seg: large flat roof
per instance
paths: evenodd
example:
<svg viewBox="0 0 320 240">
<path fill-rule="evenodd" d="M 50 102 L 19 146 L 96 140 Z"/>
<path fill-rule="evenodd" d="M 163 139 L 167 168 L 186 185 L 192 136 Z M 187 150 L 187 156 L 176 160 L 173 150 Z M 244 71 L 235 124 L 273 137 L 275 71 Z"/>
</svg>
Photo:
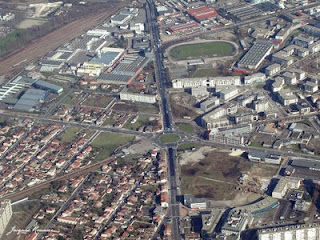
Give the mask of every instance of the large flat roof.
<svg viewBox="0 0 320 240">
<path fill-rule="evenodd" d="M 247 65 L 256 66 L 265 58 L 268 51 L 270 51 L 273 46 L 271 43 L 267 42 L 262 42 L 258 41 L 260 42 L 256 42 L 250 49 L 243 57 L 239 62 L 238 64 L 243 65 Z"/>
</svg>

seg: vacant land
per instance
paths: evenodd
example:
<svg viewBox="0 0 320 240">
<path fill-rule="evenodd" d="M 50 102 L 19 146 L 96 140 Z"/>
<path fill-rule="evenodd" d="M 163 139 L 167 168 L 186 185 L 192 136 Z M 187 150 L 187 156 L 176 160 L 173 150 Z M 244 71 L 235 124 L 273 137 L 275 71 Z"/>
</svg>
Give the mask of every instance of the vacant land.
<svg viewBox="0 0 320 240">
<path fill-rule="evenodd" d="M 178 141 L 179 141 L 180 138 L 179 135 L 175 134 L 164 134 L 160 137 L 160 141 L 164 143 L 174 143 Z"/>
<path fill-rule="evenodd" d="M 120 134 L 116 133 L 100 133 L 96 139 L 92 142 L 92 145 L 98 153 L 95 157 L 95 161 L 99 161 L 107 158 L 111 156 L 114 151 L 115 150 L 119 147 L 130 142 L 134 140 L 135 137 L 131 135 Z"/>
<path fill-rule="evenodd" d="M 108 106 L 108 105 L 114 98 L 115 97 L 100 95 L 92 95 L 88 97 L 82 104 L 83 105 L 94 107 L 104 108 Z"/>
<path fill-rule="evenodd" d="M 199 145 L 194 143 L 183 143 L 179 145 L 177 149 L 178 151 L 182 151 L 191 150 L 195 149 L 199 147 Z"/>
<path fill-rule="evenodd" d="M 219 72 L 217 68 L 200 68 L 202 69 L 198 69 L 190 76 L 193 77 L 210 77 L 219 76 Z"/>
<path fill-rule="evenodd" d="M 226 153 L 215 151 L 210 152 L 206 152 L 204 156 L 200 161 L 190 164 L 181 166 L 181 171 L 182 177 L 181 186 L 183 193 L 190 193 L 198 197 L 204 197 L 216 200 L 231 200 L 239 193 L 237 181 L 241 174 L 250 170 L 253 164 L 239 157 L 233 157 Z"/>
<path fill-rule="evenodd" d="M 147 126 L 150 121 L 150 116 L 149 116 L 142 114 L 143 115 L 139 115 L 138 119 L 133 123 L 130 122 L 135 118 L 137 117 L 135 116 L 131 117 L 124 126 L 126 128 L 132 130 L 137 130 L 142 126 Z"/>
<path fill-rule="evenodd" d="M 180 151 L 179 158 L 181 169 L 181 187 L 183 194 L 188 193 L 195 195 L 195 196 L 208 198 L 217 201 L 225 201 L 225 204 L 232 206 L 247 203 L 252 200 L 250 193 L 247 189 L 255 190 L 258 192 L 276 173 L 278 169 L 278 166 L 263 164 L 255 164 L 242 157 L 239 153 L 231 152 L 228 150 L 218 150 L 208 146 L 199 148 L 195 145 L 196 149 L 192 151 L 186 150 L 194 147 L 191 142 L 179 146 L 178 150 L 183 150 L 185 151 Z M 238 184 L 238 180 L 240 176 L 245 176 L 246 180 L 246 183 L 242 185 Z M 257 197 L 255 193 L 253 197 Z"/>
<path fill-rule="evenodd" d="M 120 103 L 116 103 L 112 108 L 112 110 L 122 112 L 129 112 L 136 113 L 141 112 L 139 113 L 153 114 L 157 114 L 159 113 L 159 109 L 157 105 L 153 104 L 137 104 L 125 103 L 127 104 Z"/>
<path fill-rule="evenodd" d="M 64 143 L 70 143 L 74 141 L 77 137 L 80 130 L 79 128 L 74 127 L 70 127 L 66 129 L 64 133 L 61 134 L 61 142 Z"/>
<path fill-rule="evenodd" d="M 212 57 L 231 56 L 234 51 L 234 49 L 233 45 L 227 42 L 219 41 L 215 42 L 199 43 L 192 44 L 188 44 L 177 46 L 171 49 L 170 51 L 170 55 L 176 60 L 183 60 L 201 58 Z"/>
</svg>

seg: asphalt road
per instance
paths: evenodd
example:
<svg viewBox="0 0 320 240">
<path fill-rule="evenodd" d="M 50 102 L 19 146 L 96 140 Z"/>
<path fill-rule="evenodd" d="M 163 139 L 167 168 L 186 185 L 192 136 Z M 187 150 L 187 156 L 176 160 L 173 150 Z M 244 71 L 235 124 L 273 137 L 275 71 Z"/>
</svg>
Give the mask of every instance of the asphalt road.
<svg viewBox="0 0 320 240">
<path fill-rule="evenodd" d="M 156 72 L 156 77 L 158 85 L 158 91 L 160 95 L 161 107 L 161 113 L 162 113 L 164 132 L 173 132 L 172 114 L 169 100 L 167 94 L 166 90 L 167 84 L 167 74 L 164 65 L 163 50 L 161 46 L 161 43 L 158 26 L 157 25 L 157 12 L 156 7 L 153 0 L 147 0 L 148 5 L 147 9 L 149 18 L 151 37 L 152 46 L 154 50 L 156 62 L 155 66 Z M 168 217 L 172 220 L 171 224 L 172 228 L 171 237 L 175 240 L 181 239 L 179 227 L 179 204 L 177 201 L 177 183 L 176 164 L 175 149 L 169 146 L 168 151 L 168 161 L 169 183 L 170 203 L 169 201 Z"/>
</svg>

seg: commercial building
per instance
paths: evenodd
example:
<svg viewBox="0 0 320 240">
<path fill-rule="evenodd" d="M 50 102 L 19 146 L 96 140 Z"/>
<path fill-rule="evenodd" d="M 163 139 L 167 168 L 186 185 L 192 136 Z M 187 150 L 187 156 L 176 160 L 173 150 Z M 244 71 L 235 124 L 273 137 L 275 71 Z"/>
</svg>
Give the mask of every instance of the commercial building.
<svg viewBox="0 0 320 240">
<path fill-rule="evenodd" d="M 1 238 L 12 216 L 12 212 L 11 201 L 9 200 L 5 200 L 0 203 L 0 238 Z"/>
<path fill-rule="evenodd" d="M 36 89 L 28 89 L 21 97 L 16 103 L 13 108 L 14 110 L 31 112 L 34 111 L 34 107 L 41 101 L 44 100 L 45 96 L 46 96 L 46 92 L 42 90 Z"/>
<path fill-rule="evenodd" d="M 272 196 L 273 198 L 282 199 L 286 194 L 289 189 L 298 189 L 300 186 L 301 182 L 299 179 L 295 179 L 287 177 L 282 177 L 284 178 L 280 178 L 280 179 L 272 193 Z"/>
<path fill-rule="evenodd" d="M 210 141 L 217 143 L 226 144 L 239 145 L 243 145 L 245 142 L 245 138 L 243 136 L 239 135 L 226 135 L 219 133 L 210 133 L 209 138 Z"/>
<path fill-rule="evenodd" d="M 286 72 L 282 74 L 282 78 L 283 77 L 286 84 L 291 85 L 296 85 L 297 83 L 297 78 L 295 73 L 291 72 Z"/>
<path fill-rule="evenodd" d="M 231 88 L 227 88 L 220 91 L 219 90 L 219 95 L 220 99 L 224 100 L 225 101 L 226 101 L 234 97 L 238 94 L 239 91 L 238 88 L 232 87 Z"/>
<path fill-rule="evenodd" d="M 277 164 L 278 166 L 281 162 L 281 155 L 271 154 L 269 154 L 263 151 L 251 150 L 250 150 L 248 154 L 248 159 L 253 162 L 263 162 L 273 164 Z"/>
<path fill-rule="evenodd" d="M 173 88 L 184 88 L 203 87 L 207 87 L 228 86 L 232 86 L 232 85 L 236 86 L 240 86 L 241 84 L 241 80 L 239 76 L 229 76 L 225 77 L 212 77 L 192 78 L 183 78 L 173 79 L 172 84 Z"/>
<path fill-rule="evenodd" d="M 257 112 L 262 112 L 266 111 L 269 107 L 269 102 L 265 99 L 259 99 L 254 101 L 253 102 L 253 109 Z"/>
<path fill-rule="evenodd" d="M 204 97 L 209 95 L 209 93 L 206 86 L 200 86 L 198 87 L 192 87 L 191 90 L 191 95 L 195 97 Z"/>
<path fill-rule="evenodd" d="M 284 78 L 282 77 L 277 77 L 273 80 L 275 81 L 272 83 L 271 89 L 272 87 L 272 92 L 277 92 L 281 90 L 282 90 L 282 89 L 284 85 Z"/>
<path fill-rule="evenodd" d="M 207 207 L 207 200 L 204 198 L 196 198 L 194 197 L 190 194 L 185 194 L 184 197 L 184 205 L 192 209 L 206 209 Z"/>
<path fill-rule="evenodd" d="M 175 25 L 169 28 L 168 31 L 169 34 L 174 34 L 181 33 L 189 31 L 193 31 L 198 29 L 202 26 L 201 25 L 194 21 L 192 21 L 182 24 Z"/>
<path fill-rule="evenodd" d="M 237 124 L 241 124 L 252 123 L 253 121 L 257 121 L 258 119 L 258 114 L 255 114 L 251 112 L 244 112 L 237 114 L 233 115 L 230 117 L 236 125 Z"/>
<path fill-rule="evenodd" d="M 208 19 L 217 17 L 218 15 L 217 11 L 213 8 L 205 7 L 201 7 L 199 8 L 188 10 L 188 14 L 192 17 L 197 21 L 202 22 L 200 21 L 206 20 Z"/>
<path fill-rule="evenodd" d="M 281 68 L 281 65 L 279 64 L 274 63 L 276 64 L 272 64 L 268 66 L 265 70 L 266 75 L 271 76 L 275 75 L 276 73 L 280 72 Z"/>
<path fill-rule="evenodd" d="M 245 76 L 244 79 L 244 84 L 247 85 L 253 84 L 256 83 L 262 83 L 266 81 L 266 75 L 262 73 L 256 73 L 254 74 L 253 74 L 249 76 Z"/>
<path fill-rule="evenodd" d="M 303 31 L 306 32 L 306 33 L 316 37 L 320 37 L 320 28 L 313 26 L 308 25 L 303 27 Z"/>
<path fill-rule="evenodd" d="M 222 125 L 229 125 L 229 120 L 227 119 L 219 119 L 226 116 L 227 115 L 235 114 L 238 110 L 238 104 L 237 104 L 233 102 L 229 102 L 229 103 L 220 107 L 218 107 L 215 109 L 202 116 L 201 120 L 202 122 L 203 127 L 208 128 L 206 129 L 210 130 L 213 128 L 219 127 Z"/>
<path fill-rule="evenodd" d="M 259 66 L 268 55 L 270 54 L 273 47 L 273 45 L 271 43 L 262 41 L 257 41 L 249 50 L 239 62 L 237 67 L 241 67 L 251 69 L 257 69 Z"/>
<path fill-rule="evenodd" d="M 285 106 L 289 106 L 288 105 L 297 103 L 299 99 L 298 98 L 292 91 L 288 90 L 282 90 L 277 92 L 277 97 L 280 103 Z"/>
<path fill-rule="evenodd" d="M 33 84 L 34 87 L 42 89 L 56 94 L 61 94 L 59 93 L 63 92 L 63 87 L 50 83 L 40 80 L 39 80 L 34 83 Z"/>
<path fill-rule="evenodd" d="M 210 98 L 200 103 L 200 109 L 206 112 L 211 110 L 215 107 L 219 105 L 220 101 L 217 97 L 214 97 Z"/>
<path fill-rule="evenodd" d="M 289 55 L 291 55 L 290 53 L 283 50 L 282 50 L 273 54 L 271 60 L 273 61 L 271 62 L 277 63 L 285 67 L 287 67 L 294 63 L 294 58 Z"/>
<path fill-rule="evenodd" d="M 130 101 L 137 102 L 148 103 L 153 104 L 157 102 L 156 95 L 146 94 L 140 93 L 136 93 L 128 92 L 127 89 L 125 89 L 120 92 L 120 100 Z"/>
<path fill-rule="evenodd" d="M 307 81 L 304 86 L 305 90 L 305 91 L 309 92 L 314 93 L 318 91 L 319 87 L 318 83 L 309 81 Z"/>
<path fill-rule="evenodd" d="M 314 223 L 310 224 L 303 224 L 293 225 L 282 227 L 276 227 L 258 230 L 258 232 L 259 240 L 316 240 L 320 239 L 320 227 L 319 223 Z"/>
<path fill-rule="evenodd" d="M 240 237 L 241 232 L 245 229 L 249 222 L 250 218 L 247 213 L 244 212 L 244 211 L 237 209 L 233 209 L 235 210 L 231 210 L 226 220 L 226 221 L 222 227 L 221 230 L 222 233 L 228 236 L 233 235 L 237 236 L 236 240 L 237 239 L 241 238 Z"/>
<path fill-rule="evenodd" d="M 202 236 L 209 237 L 213 234 L 223 214 L 224 210 L 218 209 L 212 209 L 210 213 L 206 214 L 201 214 L 202 222 L 202 226 L 201 233 L 202 231 Z"/>
</svg>

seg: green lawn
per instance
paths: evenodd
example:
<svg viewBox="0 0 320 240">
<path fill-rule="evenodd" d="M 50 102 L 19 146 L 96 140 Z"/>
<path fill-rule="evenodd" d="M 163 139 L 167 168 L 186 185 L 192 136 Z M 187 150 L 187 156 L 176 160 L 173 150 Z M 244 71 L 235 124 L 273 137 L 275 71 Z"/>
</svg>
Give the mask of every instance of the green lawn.
<svg viewBox="0 0 320 240">
<path fill-rule="evenodd" d="M 73 142 L 76 138 L 78 133 L 80 130 L 79 128 L 74 127 L 70 127 L 65 130 L 65 131 L 61 136 L 61 142 L 64 143 L 69 143 Z"/>
<path fill-rule="evenodd" d="M 190 124 L 178 124 L 177 126 L 179 130 L 180 130 L 186 133 L 192 133 L 193 131 L 193 126 Z"/>
<path fill-rule="evenodd" d="M 92 141 L 92 146 L 99 152 L 97 156 L 95 156 L 95 161 L 97 161 L 105 159 L 111 156 L 114 150 L 119 147 L 130 142 L 134 140 L 135 137 L 131 135 L 120 134 L 114 133 L 107 133 L 103 132 L 105 133 L 100 133 L 98 137 L 97 136 L 93 142 Z"/>
<path fill-rule="evenodd" d="M 218 69 L 210 68 L 207 68 L 203 69 L 197 69 L 192 75 L 192 77 L 209 77 L 218 76 L 219 74 L 219 73 Z"/>
<path fill-rule="evenodd" d="M 234 49 L 233 45 L 229 43 L 221 41 L 220 41 L 215 42 L 200 43 L 192 44 L 188 44 L 182 45 L 175 47 L 170 50 L 170 54 L 174 59 L 179 60 L 193 59 L 197 58 L 206 57 L 214 57 L 229 56 L 233 53 Z"/>
<path fill-rule="evenodd" d="M 192 150 L 194 148 L 198 148 L 196 147 L 200 146 L 194 143 L 183 143 L 179 145 L 177 149 L 179 151 Z"/>
<path fill-rule="evenodd" d="M 164 134 L 160 137 L 160 141 L 164 143 L 174 143 L 178 141 L 179 141 L 180 138 L 179 135 L 175 134 Z"/>
</svg>

